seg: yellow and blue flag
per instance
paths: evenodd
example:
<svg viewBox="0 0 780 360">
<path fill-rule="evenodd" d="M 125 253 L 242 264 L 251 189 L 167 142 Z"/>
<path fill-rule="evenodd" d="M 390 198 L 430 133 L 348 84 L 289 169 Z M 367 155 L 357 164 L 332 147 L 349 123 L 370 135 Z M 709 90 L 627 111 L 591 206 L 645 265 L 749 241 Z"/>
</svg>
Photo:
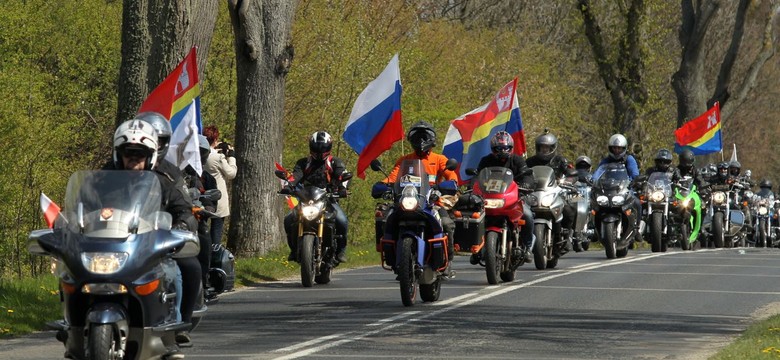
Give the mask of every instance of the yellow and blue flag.
<svg viewBox="0 0 780 360">
<path fill-rule="evenodd" d="M 702 155 L 722 151 L 722 147 L 721 124 L 719 106 L 717 102 L 704 113 L 696 118 L 686 123 L 675 131 L 675 152 L 680 153 L 686 148 L 691 150 L 696 155 Z"/>
</svg>

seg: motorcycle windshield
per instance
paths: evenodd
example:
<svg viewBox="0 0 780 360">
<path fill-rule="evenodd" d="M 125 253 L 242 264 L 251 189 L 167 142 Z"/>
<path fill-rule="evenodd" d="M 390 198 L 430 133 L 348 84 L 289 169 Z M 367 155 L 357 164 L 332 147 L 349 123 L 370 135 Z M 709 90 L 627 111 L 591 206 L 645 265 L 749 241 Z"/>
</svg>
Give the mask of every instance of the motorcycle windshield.
<svg viewBox="0 0 780 360">
<path fill-rule="evenodd" d="M 63 211 L 66 222 L 59 222 L 60 227 L 67 226 L 69 230 L 77 233 L 82 232 L 85 236 L 95 238 L 126 238 L 133 233 L 141 234 L 155 230 L 158 210 L 160 211 L 162 200 L 161 186 L 156 175 L 149 171 L 107 171 L 79 171 L 71 175 L 68 183 Z"/>
<path fill-rule="evenodd" d="M 536 166 L 532 168 L 533 174 L 535 181 L 535 191 L 543 191 L 551 187 L 555 186 L 555 174 L 554 170 L 550 167 L 546 166 Z"/>
<path fill-rule="evenodd" d="M 652 198 L 652 193 L 660 192 L 664 194 L 665 198 L 668 198 L 671 194 L 671 182 L 670 175 L 666 173 L 662 172 L 653 172 L 649 177 L 646 184 L 647 193 L 648 197 Z"/>
<path fill-rule="evenodd" d="M 407 159 L 402 161 L 394 187 L 395 194 L 400 195 L 405 187 L 410 186 L 414 187 L 418 192 L 418 194 L 427 195 L 430 187 L 428 180 L 429 176 L 425 171 L 421 159 Z"/>
<path fill-rule="evenodd" d="M 631 182 L 625 166 L 620 163 L 610 163 L 602 165 L 599 169 L 603 169 L 603 172 L 598 179 L 594 179 L 595 183 L 595 186 L 603 190 L 617 190 L 621 192 L 628 187 Z"/>
<path fill-rule="evenodd" d="M 327 193 L 326 189 L 313 186 L 307 186 L 297 192 L 296 196 L 299 200 L 299 203 L 304 204 L 310 201 L 318 201 L 323 198 L 323 196 Z"/>
<path fill-rule="evenodd" d="M 481 170 L 477 178 L 477 185 L 482 192 L 486 194 L 503 194 L 514 180 L 513 172 L 510 169 L 502 167 L 488 167 Z"/>
</svg>

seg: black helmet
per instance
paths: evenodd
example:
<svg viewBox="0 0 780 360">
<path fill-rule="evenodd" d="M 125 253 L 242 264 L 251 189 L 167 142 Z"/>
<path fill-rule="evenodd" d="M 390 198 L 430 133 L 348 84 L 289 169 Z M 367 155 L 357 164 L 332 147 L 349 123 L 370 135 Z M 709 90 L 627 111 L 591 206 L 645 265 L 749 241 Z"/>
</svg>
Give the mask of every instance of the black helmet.
<svg viewBox="0 0 780 360">
<path fill-rule="evenodd" d="M 317 131 L 310 136 L 309 144 L 310 154 L 313 158 L 318 159 L 324 159 L 330 154 L 332 147 L 332 138 L 330 134 L 325 131 Z"/>
<path fill-rule="evenodd" d="M 741 169 L 741 165 L 738 161 L 734 160 L 735 161 L 731 161 L 728 165 L 728 171 L 730 175 L 734 176 L 738 176 L 740 173 Z"/>
<path fill-rule="evenodd" d="M 664 149 L 660 149 L 657 153 L 654 159 L 656 167 L 663 170 L 668 170 L 668 169 L 672 162 L 672 154 L 670 150 Z"/>
<path fill-rule="evenodd" d="M 432 126 L 427 122 L 421 120 L 414 124 L 408 131 L 406 137 L 412 147 L 419 156 L 429 152 L 435 145 L 436 141 L 436 134 Z"/>
<path fill-rule="evenodd" d="M 512 152 L 514 145 L 514 140 L 508 132 L 504 131 L 498 131 L 490 140 L 491 153 L 500 159 L 504 160 L 507 159 Z"/>
<path fill-rule="evenodd" d="M 717 164 L 717 174 L 721 176 L 728 176 L 729 164 L 725 162 L 721 162 Z"/>
<path fill-rule="evenodd" d="M 558 143 L 556 136 L 550 133 L 548 129 L 545 129 L 545 133 L 537 137 L 535 141 L 535 156 L 539 157 L 543 162 L 549 162 L 554 156 L 556 152 Z M 545 149 L 541 149 L 542 145 L 546 147 Z"/>
<path fill-rule="evenodd" d="M 587 169 L 587 170 L 591 169 L 592 165 L 592 161 L 591 160 L 588 156 L 583 155 L 578 157 L 575 161 L 575 169 Z"/>
<path fill-rule="evenodd" d="M 679 167 L 689 169 L 693 167 L 695 162 L 695 157 L 693 151 L 689 149 L 684 149 L 679 155 Z"/>
<path fill-rule="evenodd" d="M 771 180 L 767 179 L 763 179 L 759 184 L 759 187 L 763 189 L 763 188 L 767 188 L 771 190 L 773 185 Z"/>
</svg>

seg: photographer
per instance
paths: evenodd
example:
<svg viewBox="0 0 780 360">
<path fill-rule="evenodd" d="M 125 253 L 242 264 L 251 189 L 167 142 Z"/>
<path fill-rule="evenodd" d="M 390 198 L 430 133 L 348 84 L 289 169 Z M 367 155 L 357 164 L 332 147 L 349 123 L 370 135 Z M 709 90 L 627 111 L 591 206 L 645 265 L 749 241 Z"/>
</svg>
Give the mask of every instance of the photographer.
<svg viewBox="0 0 780 360">
<path fill-rule="evenodd" d="M 230 205 L 226 182 L 235 178 L 237 171 L 236 160 L 234 156 L 234 149 L 228 142 L 219 142 L 220 136 L 218 128 L 213 125 L 205 128 L 203 134 L 208 139 L 211 149 L 203 168 L 216 179 L 217 187 L 223 195 L 217 203 L 216 213 L 217 217 L 211 219 L 211 226 L 210 230 L 213 245 L 221 242 L 225 218 L 230 215 Z"/>
</svg>

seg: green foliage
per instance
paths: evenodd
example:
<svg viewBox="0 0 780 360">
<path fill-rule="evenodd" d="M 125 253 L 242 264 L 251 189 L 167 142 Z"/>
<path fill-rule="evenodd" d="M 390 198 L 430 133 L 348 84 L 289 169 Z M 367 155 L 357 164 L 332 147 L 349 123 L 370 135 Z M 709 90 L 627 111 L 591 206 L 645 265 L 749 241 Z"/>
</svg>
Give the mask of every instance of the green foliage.
<svg viewBox="0 0 780 360">
<path fill-rule="evenodd" d="M 751 325 L 739 338 L 710 358 L 714 360 L 741 359 L 780 359 L 780 315 L 776 315 L 767 319 Z"/>
<path fill-rule="evenodd" d="M 48 275 L 38 277 L 7 281 L 0 280 L 0 338 L 21 335 L 43 329 L 45 323 L 58 318 L 61 314 L 61 309 L 57 279 L 53 276 Z"/>
</svg>

